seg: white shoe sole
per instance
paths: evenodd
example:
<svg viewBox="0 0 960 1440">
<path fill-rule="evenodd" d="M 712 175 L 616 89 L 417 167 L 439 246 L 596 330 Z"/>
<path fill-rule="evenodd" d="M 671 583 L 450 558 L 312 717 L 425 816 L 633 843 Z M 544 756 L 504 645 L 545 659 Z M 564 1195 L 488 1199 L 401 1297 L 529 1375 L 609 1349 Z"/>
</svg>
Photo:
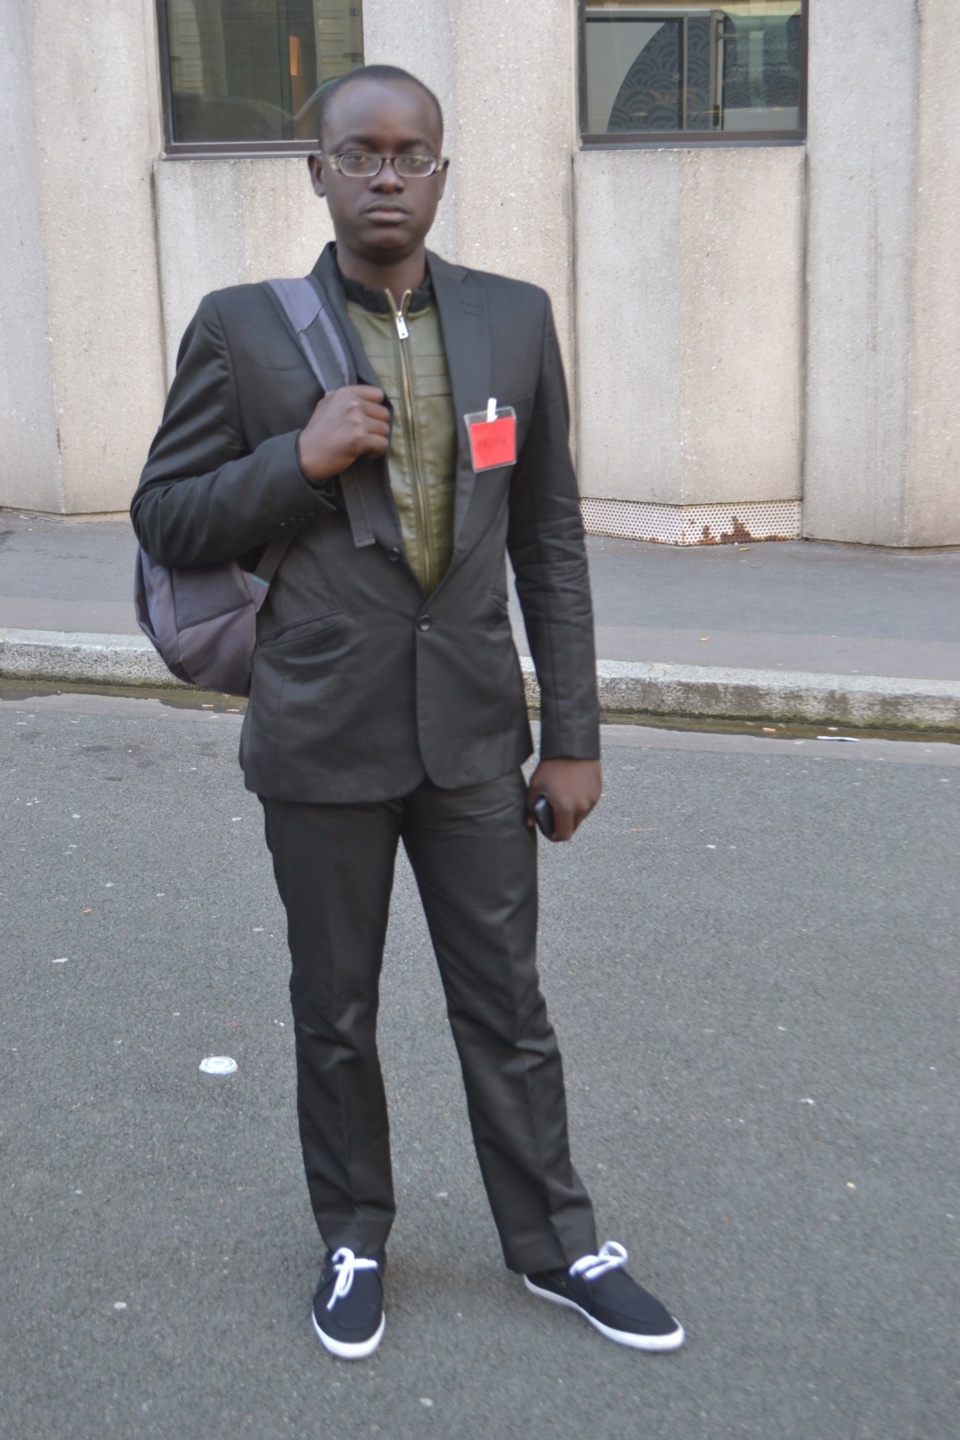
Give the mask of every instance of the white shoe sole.
<svg viewBox="0 0 960 1440">
<path fill-rule="evenodd" d="M 574 1301 L 534 1285 L 525 1275 L 524 1282 L 529 1292 L 542 1299 L 575 1310 L 605 1337 L 617 1343 L 650 1353 L 664 1353 L 680 1349 L 685 1344 L 685 1334 L 682 1326 L 676 1320 L 677 1329 L 664 1335 L 642 1335 L 614 1329 L 604 1324 L 591 1315 Z"/>
<path fill-rule="evenodd" d="M 365 1358 L 372 1354 L 380 1344 L 385 1328 L 385 1314 L 381 1313 L 380 1323 L 374 1335 L 364 1342 L 349 1343 L 336 1340 L 324 1333 L 318 1324 L 315 1314 L 311 1313 L 312 1324 L 317 1337 L 328 1352 L 339 1359 L 356 1360 Z"/>
</svg>

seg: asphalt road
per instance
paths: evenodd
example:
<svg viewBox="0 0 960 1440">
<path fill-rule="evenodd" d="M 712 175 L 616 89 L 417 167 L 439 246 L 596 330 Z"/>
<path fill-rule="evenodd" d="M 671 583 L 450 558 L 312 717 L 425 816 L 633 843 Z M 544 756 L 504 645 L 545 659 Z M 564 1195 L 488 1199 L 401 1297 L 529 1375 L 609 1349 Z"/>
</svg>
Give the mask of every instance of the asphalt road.
<svg viewBox="0 0 960 1440">
<path fill-rule="evenodd" d="M 0 1054 L 2 1120 L 0 1436 L 16 1439 L 251 1437 L 665 1440 L 954 1440 L 957 1434 L 957 1024 L 959 747 L 873 740 L 854 744 L 682 734 L 627 728 L 607 732 L 607 795 L 572 846 L 543 848 L 543 981 L 566 1057 L 574 1154 L 597 1202 L 601 1231 L 631 1248 L 633 1271 L 666 1299 L 688 1328 L 689 1348 L 674 1357 L 646 1357 L 606 1343 L 575 1316 L 535 1301 L 503 1267 L 476 1169 L 440 993 L 408 871 L 401 867 L 385 972 L 381 1039 L 392 1112 L 400 1214 L 391 1243 L 385 1342 L 373 1360 L 351 1367 L 323 1355 L 307 1320 L 320 1252 L 299 1167 L 282 922 L 263 848 L 258 807 L 236 770 L 237 718 L 140 701 L 16 696 L 0 701 L 3 997 Z M 202 1076 L 199 1060 L 217 1053 L 237 1058 L 234 1076 Z"/>
</svg>

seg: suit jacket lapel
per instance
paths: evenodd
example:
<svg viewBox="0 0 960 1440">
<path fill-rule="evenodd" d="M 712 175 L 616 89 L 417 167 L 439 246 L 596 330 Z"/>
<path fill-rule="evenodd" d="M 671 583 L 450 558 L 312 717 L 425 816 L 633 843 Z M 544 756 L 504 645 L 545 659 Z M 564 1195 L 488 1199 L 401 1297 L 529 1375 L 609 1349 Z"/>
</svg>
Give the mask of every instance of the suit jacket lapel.
<svg viewBox="0 0 960 1440">
<path fill-rule="evenodd" d="M 359 382 L 377 387 L 381 385 L 365 353 L 358 333 L 349 316 L 342 283 L 336 261 L 334 247 L 331 242 L 323 250 L 312 273 L 320 282 L 332 313 L 349 350 L 349 354 Z"/>
<path fill-rule="evenodd" d="M 454 545 L 459 538 L 473 495 L 476 478 L 472 465 L 464 416 L 469 413 L 485 411 L 490 392 L 491 346 L 485 295 L 479 281 L 463 267 L 452 265 L 430 252 L 428 261 L 439 313 L 450 377 L 458 440 L 454 517 Z"/>
</svg>

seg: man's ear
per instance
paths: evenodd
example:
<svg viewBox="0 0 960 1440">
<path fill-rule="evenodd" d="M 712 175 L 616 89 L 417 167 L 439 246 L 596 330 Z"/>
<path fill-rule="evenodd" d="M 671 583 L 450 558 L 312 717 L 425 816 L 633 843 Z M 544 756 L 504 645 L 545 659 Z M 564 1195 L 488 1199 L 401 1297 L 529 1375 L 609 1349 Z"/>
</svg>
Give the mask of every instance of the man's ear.
<svg viewBox="0 0 960 1440">
<path fill-rule="evenodd" d="M 307 162 L 313 189 L 316 195 L 321 198 L 325 198 L 325 187 L 323 177 L 323 161 L 321 155 L 313 154 L 308 157 Z"/>
</svg>

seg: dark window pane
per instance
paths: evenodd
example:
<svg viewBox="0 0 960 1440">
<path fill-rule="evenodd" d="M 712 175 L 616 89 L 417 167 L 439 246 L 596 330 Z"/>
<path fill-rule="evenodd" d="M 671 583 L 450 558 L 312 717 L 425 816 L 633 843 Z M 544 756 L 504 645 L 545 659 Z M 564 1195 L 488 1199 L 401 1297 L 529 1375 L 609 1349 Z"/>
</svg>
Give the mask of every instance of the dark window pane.
<svg viewBox="0 0 960 1440">
<path fill-rule="evenodd" d="M 196 145 L 212 142 L 312 141 L 316 133 L 316 94 L 318 86 L 362 63 L 361 5 L 340 0 L 161 0 L 165 8 L 170 107 L 169 128 L 172 143 Z"/>
<path fill-rule="evenodd" d="M 669 20 L 642 27 L 646 31 L 653 31 L 641 43 L 616 93 L 605 128 L 611 132 L 643 130 L 678 130 L 683 128 L 682 99 L 682 24 Z M 618 55 L 631 53 L 638 41 L 635 24 L 630 21 L 607 20 L 609 39 L 607 49 Z"/>
<path fill-rule="evenodd" d="M 694 131 L 706 133 L 797 132 L 800 126 L 803 0 L 729 0 L 724 4 L 697 4 L 687 0 L 663 0 L 658 4 L 630 4 L 623 0 L 593 0 L 584 8 L 585 132 L 589 135 Z"/>
<path fill-rule="evenodd" d="M 725 13 L 721 39 L 722 51 L 722 128 L 729 131 L 779 127 L 790 119 L 796 128 L 800 96 L 801 16 L 797 13 L 792 15 L 756 16 L 743 17 Z"/>
</svg>

